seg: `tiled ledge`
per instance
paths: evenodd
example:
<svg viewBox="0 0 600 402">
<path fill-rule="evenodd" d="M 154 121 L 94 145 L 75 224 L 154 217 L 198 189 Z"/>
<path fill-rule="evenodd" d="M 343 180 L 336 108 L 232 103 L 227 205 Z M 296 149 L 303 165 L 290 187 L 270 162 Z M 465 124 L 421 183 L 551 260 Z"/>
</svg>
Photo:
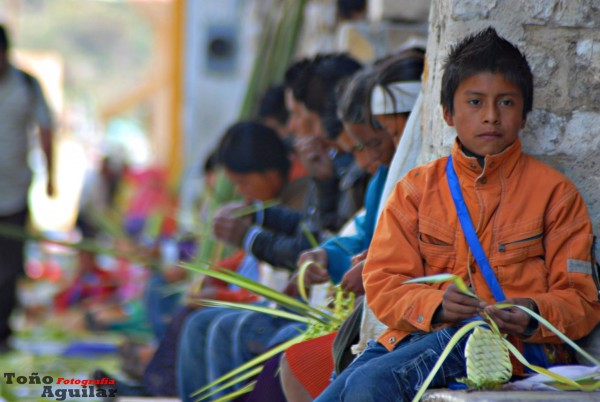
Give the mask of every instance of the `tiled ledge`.
<svg viewBox="0 0 600 402">
<path fill-rule="evenodd" d="M 439 390 L 433 390 L 426 393 L 422 399 L 422 402 L 522 402 L 545 402 L 549 401 L 564 402 L 585 402 L 600 401 L 600 392 L 558 392 L 550 391 L 546 392 L 540 391 L 461 391 Z"/>
</svg>

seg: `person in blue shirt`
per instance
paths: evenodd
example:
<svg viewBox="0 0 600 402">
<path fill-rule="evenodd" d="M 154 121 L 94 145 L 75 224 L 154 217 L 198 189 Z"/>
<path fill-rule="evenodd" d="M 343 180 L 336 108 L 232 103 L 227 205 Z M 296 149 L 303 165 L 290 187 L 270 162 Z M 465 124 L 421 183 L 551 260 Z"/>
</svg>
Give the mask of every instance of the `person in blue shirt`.
<svg viewBox="0 0 600 402">
<path fill-rule="evenodd" d="M 398 174 L 398 156 L 405 158 L 410 165 L 411 158 L 405 153 L 397 154 L 395 149 L 398 145 L 421 90 L 420 78 L 424 63 L 424 52 L 414 48 L 378 60 L 370 73 L 357 74 L 342 92 L 338 112 L 344 123 L 348 146 L 352 149 L 359 164 L 374 173 L 365 198 L 365 212 L 354 220 L 354 234 L 347 233 L 330 239 L 319 247 L 303 254 L 300 262 L 312 261 L 305 279 L 306 286 L 330 279 L 345 291 L 352 291 L 358 296 L 356 310 L 348 319 L 335 337 L 327 335 L 292 346 L 280 361 L 280 382 L 287 402 L 311 401 L 323 391 L 329 382 L 334 367 L 337 374 L 349 364 L 353 356 L 350 346 L 357 342 L 361 320 L 355 319 L 363 314 L 362 302 L 358 302 L 364 293 L 361 274 L 363 266 L 375 227 L 379 210 L 390 179 Z M 414 141 L 413 135 L 409 134 L 406 141 Z M 259 383 L 254 392 L 262 388 Z M 325 359 L 328 354 L 332 359 Z"/>
</svg>

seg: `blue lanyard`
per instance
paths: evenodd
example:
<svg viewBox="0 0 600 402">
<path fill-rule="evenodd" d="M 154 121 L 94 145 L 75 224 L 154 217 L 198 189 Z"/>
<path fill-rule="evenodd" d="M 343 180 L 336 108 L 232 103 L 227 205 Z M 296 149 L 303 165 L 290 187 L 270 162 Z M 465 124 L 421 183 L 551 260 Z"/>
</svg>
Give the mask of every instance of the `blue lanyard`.
<svg viewBox="0 0 600 402">
<path fill-rule="evenodd" d="M 460 184 L 452 163 L 452 159 L 450 155 L 446 167 L 447 180 L 458 216 L 464 235 L 475 259 L 482 272 L 484 278 L 497 302 L 505 300 L 505 296 L 497 279 L 491 267 L 479 240 L 461 191 Z"/>
<path fill-rule="evenodd" d="M 464 235 L 475 259 L 488 286 L 497 302 L 505 300 L 506 298 L 498 281 L 491 267 L 479 240 L 471 219 L 461 190 L 459 181 L 453 166 L 452 157 L 449 155 L 446 167 L 447 180 L 457 213 Z M 528 361 L 539 366 L 548 367 L 548 362 L 541 344 L 524 343 L 524 354 Z"/>
</svg>

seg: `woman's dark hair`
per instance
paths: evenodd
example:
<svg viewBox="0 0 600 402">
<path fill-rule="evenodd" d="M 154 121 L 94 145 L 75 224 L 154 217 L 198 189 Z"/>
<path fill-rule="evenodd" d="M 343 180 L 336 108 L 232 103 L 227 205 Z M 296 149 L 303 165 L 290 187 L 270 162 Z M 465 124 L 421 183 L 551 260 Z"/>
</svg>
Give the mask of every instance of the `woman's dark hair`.
<svg viewBox="0 0 600 402">
<path fill-rule="evenodd" d="M 337 108 L 337 114 L 338 118 L 347 123 L 361 124 L 365 124 L 370 122 L 369 114 L 365 106 L 369 103 L 371 90 L 373 83 L 376 79 L 377 70 L 372 68 L 359 71 L 352 76 L 349 80 L 341 84 L 338 89 Z"/>
<path fill-rule="evenodd" d="M 444 71 L 442 78 L 441 103 L 450 113 L 454 113 L 454 107 L 453 102 L 455 93 L 461 82 L 474 75 L 485 72 L 502 74 L 507 80 L 521 89 L 524 103 L 523 108 L 523 118 L 532 110 L 534 89 L 532 72 L 524 54 L 512 43 L 499 36 L 494 28 L 490 27 L 464 39 L 456 45 L 452 47 L 445 62 Z"/>
<path fill-rule="evenodd" d="M 261 123 L 253 121 L 246 121 L 237 123 L 228 128 L 219 145 L 217 153 L 219 163 L 230 171 L 237 173 L 244 173 L 263 172 L 274 169 L 280 172 L 283 178 L 287 178 L 290 167 L 290 163 L 285 145 L 274 130 Z"/>
<path fill-rule="evenodd" d="M 390 56 L 380 63 L 376 63 L 376 84 L 384 86 L 395 82 L 412 81 L 420 81 L 424 66 L 424 53 L 419 50 L 409 49 Z"/>
<path fill-rule="evenodd" d="M 286 124 L 288 119 L 288 112 L 285 105 L 285 89 L 283 85 L 280 85 L 269 88 L 261 99 L 259 106 L 258 118 L 274 118 L 279 123 Z"/>
</svg>

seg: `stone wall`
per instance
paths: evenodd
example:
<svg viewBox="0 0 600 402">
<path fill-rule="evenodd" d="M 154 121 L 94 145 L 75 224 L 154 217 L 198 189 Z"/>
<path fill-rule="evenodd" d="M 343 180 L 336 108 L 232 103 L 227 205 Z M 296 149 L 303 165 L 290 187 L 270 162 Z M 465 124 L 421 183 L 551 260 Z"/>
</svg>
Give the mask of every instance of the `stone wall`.
<svg viewBox="0 0 600 402">
<path fill-rule="evenodd" d="M 423 162 L 448 154 L 455 137 L 454 130 L 444 125 L 439 98 L 443 62 L 450 45 L 471 33 L 492 25 L 502 35 L 524 50 L 535 76 L 534 110 L 529 116 L 527 125 L 521 136 L 525 151 L 545 161 L 571 178 L 582 192 L 595 225 L 596 233 L 600 232 L 600 0 L 433 0 L 430 15 L 428 47 L 428 67 L 423 124 L 424 143 L 421 156 Z"/>
</svg>

